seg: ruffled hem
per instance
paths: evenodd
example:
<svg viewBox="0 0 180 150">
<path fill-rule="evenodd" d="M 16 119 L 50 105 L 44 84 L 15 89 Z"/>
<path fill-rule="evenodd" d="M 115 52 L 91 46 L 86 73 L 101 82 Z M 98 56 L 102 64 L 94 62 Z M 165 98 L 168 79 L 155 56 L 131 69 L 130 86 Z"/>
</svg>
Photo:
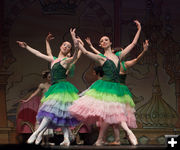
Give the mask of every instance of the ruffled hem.
<svg viewBox="0 0 180 150">
<path fill-rule="evenodd" d="M 85 95 L 73 103 L 73 105 L 69 107 L 69 111 L 71 114 L 73 116 L 87 124 L 93 124 L 100 120 L 101 119 L 110 124 L 118 124 L 125 121 L 128 125 L 130 127 L 136 127 L 136 122 L 134 114 L 135 111 L 134 108 L 130 107 L 129 106 L 127 110 L 127 105 L 125 104 L 120 103 L 116 102 L 109 102 L 95 99 L 95 98 Z M 134 118 L 131 117 L 134 116 Z"/>
<path fill-rule="evenodd" d="M 76 120 L 76 119 L 72 117 L 68 110 L 68 109 L 72 104 L 72 102 L 63 103 L 60 101 L 53 100 L 49 100 L 45 102 L 44 102 L 41 107 L 40 107 L 36 118 L 40 123 L 44 117 L 50 118 L 51 122 L 49 126 L 49 127 L 54 128 L 61 126 L 75 126 L 80 122 Z"/>
<path fill-rule="evenodd" d="M 74 126 L 75 126 L 79 124 L 79 121 L 78 121 L 74 118 L 71 117 L 71 118 L 60 117 L 55 115 L 55 114 L 43 111 L 39 111 L 37 117 L 36 117 L 39 123 L 41 122 L 44 117 L 47 117 L 50 121 L 50 125 L 49 123 L 48 128 L 55 128 L 63 126 L 69 126 L 67 127 Z"/>
<path fill-rule="evenodd" d="M 45 102 L 44 102 L 40 108 L 39 109 L 38 113 L 41 111 L 51 113 L 59 117 L 68 118 L 72 118 L 72 117 L 69 112 L 68 109 L 72 104 L 72 102 L 63 103 L 60 101 L 53 100 L 49 100 Z"/>
</svg>

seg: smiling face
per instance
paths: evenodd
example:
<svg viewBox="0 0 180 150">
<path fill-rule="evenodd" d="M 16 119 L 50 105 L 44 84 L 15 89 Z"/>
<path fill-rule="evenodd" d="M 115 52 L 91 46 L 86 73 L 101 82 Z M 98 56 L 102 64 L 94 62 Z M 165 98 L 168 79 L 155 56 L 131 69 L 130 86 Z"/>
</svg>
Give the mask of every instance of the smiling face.
<svg viewBox="0 0 180 150">
<path fill-rule="evenodd" d="M 71 43 L 67 41 L 63 42 L 64 43 L 60 46 L 60 50 L 62 53 L 63 54 L 66 56 L 70 51 L 72 47 Z"/>
<path fill-rule="evenodd" d="M 110 47 L 112 43 L 110 41 L 109 37 L 105 36 L 101 37 L 101 38 L 99 42 L 101 44 L 99 46 L 103 48 L 104 49 L 106 49 Z"/>
</svg>

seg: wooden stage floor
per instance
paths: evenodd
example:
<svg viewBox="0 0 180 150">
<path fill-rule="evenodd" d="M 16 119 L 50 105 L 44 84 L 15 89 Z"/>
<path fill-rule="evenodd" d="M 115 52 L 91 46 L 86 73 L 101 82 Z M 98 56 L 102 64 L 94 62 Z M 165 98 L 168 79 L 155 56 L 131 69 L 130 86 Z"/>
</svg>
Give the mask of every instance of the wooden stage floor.
<svg viewBox="0 0 180 150">
<path fill-rule="evenodd" d="M 168 148 L 164 145 L 143 145 L 133 146 L 129 145 L 113 146 L 92 146 L 80 145 L 75 145 L 67 147 L 57 146 L 40 146 L 34 145 L 22 144 L 8 144 L 6 145 L 0 145 L 0 150 L 124 150 L 128 149 L 145 150 L 149 150 L 162 149 L 166 149 Z"/>
</svg>

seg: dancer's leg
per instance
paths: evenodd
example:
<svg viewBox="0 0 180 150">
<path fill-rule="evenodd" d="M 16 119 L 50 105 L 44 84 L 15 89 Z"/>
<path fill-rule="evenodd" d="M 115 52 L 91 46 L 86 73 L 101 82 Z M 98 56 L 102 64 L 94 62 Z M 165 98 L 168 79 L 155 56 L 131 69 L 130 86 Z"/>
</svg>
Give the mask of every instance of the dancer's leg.
<svg viewBox="0 0 180 150">
<path fill-rule="evenodd" d="M 104 122 L 102 122 L 100 129 L 98 138 L 95 144 L 96 146 L 100 146 L 103 145 L 103 139 L 106 131 L 109 125 L 110 124 L 108 124 Z"/>
<path fill-rule="evenodd" d="M 120 141 L 119 126 L 119 124 L 113 124 L 112 126 L 113 128 L 115 139 L 113 142 L 108 143 L 108 145 L 120 145 L 121 144 Z"/>
<path fill-rule="evenodd" d="M 121 122 L 121 124 L 122 128 L 126 131 L 130 141 L 132 145 L 137 145 L 138 143 L 136 138 L 132 131 L 129 129 L 126 123 L 127 122 Z"/>
<path fill-rule="evenodd" d="M 120 137 L 119 128 L 119 124 L 114 124 L 113 127 L 115 138 L 115 142 L 118 144 L 120 144 Z"/>
<path fill-rule="evenodd" d="M 70 128 L 68 128 L 69 139 L 71 143 L 72 142 L 75 140 L 75 137 L 72 132 Z"/>
<path fill-rule="evenodd" d="M 44 133 L 47 129 L 47 127 L 45 127 L 38 135 L 36 139 L 35 144 L 37 145 L 41 142 L 42 138 L 42 137 Z"/>
<path fill-rule="evenodd" d="M 70 144 L 69 138 L 69 134 L 68 127 L 62 127 L 62 129 L 64 136 L 64 141 L 61 143 L 59 144 L 62 146 L 69 146 Z"/>
<path fill-rule="evenodd" d="M 53 129 L 46 129 L 44 133 L 43 132 L 43 137 L 44 145 L 55 145 L 55 143 L 51 142 L 49 142 L 49 138 L 53 136 L 54 136 L 54 133 Z M 39 135 L 38 134 L 38 136 L 39 136 Z"/>
<path fill-rule="evenodd" d="M 50 120 L 48 118 L 44 117 L 40 124 L 38 128 L 30 137 L 27 142 L 28 144 L 29 142 L 29 144 L 34 142 L 37 136 L 43 129 L 47 127 L 50 122 Z"/>
</svg>

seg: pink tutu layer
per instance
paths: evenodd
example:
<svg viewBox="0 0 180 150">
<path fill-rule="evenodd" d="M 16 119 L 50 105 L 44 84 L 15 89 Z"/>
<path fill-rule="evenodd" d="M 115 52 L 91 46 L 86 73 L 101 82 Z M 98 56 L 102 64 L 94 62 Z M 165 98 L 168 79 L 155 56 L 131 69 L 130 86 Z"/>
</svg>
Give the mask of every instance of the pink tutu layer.
<svg viewBox="0 0 180 150">
<path fill-rule="evenodd" d="M 127 121 L 128 126 L 132 128 L 136 128 L 137 127 L 136 123 L 136 119 L 134 113 L 135 112 L 134 108 L 131 107 L 121 103 L 115 102 L 109 102 L 101 100 L 98 100 L 92 97 L 86 95 L 73 102 L 73 103 L 74 104 L 69 107 L 69 111 L 71 114 L 71 115 L 75 117 L 79 120 L 87 124 L 93 124 L 100 120 L 101 119 L 110 124 L 118 124 L 125 121 L 126 123 Z"/>
</svg>

